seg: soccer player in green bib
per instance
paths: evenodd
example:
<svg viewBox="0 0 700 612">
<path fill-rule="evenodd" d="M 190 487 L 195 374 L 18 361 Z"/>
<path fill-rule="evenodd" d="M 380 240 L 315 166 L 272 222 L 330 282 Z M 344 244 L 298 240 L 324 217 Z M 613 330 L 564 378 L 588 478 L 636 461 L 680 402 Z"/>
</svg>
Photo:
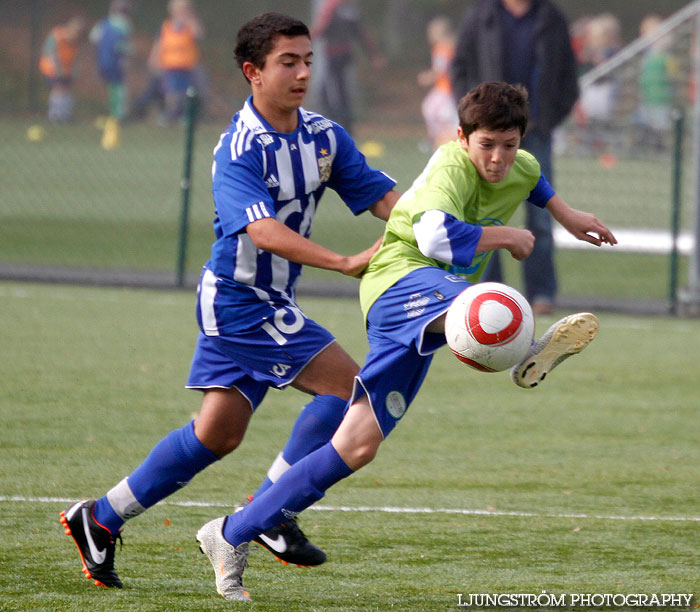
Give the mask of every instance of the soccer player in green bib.
<svg viewBox="0 0 700 612">
<path fill-rule="evenodd" d="M 560 224 L 579 239 L 598 246 L 617 242 L 612 232 L 592 214 L 570 208 L 555 192 L 540 171 L 538 160 L 518 147 L 527 127 L 528 103 L 525 88 L 492 81 L 474 88 L 460 101 L 458 139 L 439 147 L 411 188 L 397 202 L 388 219 L 382 246 L 372 258 L 360 284 L 361 305 L 365 315 L 370 351 L 357 378 L 343 420 L 330 441 L 290 467 L 273 485 L 238 513 L 209 522 L 198 531 L 197 540 L 210 540 L 212 531 L 220 534 L 219 545 L 206 551 L 215 568 L 232 566 L 236 548 L 321 499 L 328 488 L 373 460 L 381 443 L 405 413 L 424 380 L 434 352 L 445 344 L 444 319 L 450 303 L 469 285 L 477 282 L 492 251 L 505 248 L 517 261 L 526 258 L 535 246 L 531 231 L 505 225 L 523 200 L 547 209 Z M 597 333 L 598 319 L 590 313 L 578 313 L 559 320 L 533 345 L 525 359 L 511 369 L 511 379 L 522 388 L 534 387 L 565 358 L 581 351 Z M 242 565 L 229 573 L 217 572 L 217 582 L 229 579 L 241 581 Z"/>
</svg>

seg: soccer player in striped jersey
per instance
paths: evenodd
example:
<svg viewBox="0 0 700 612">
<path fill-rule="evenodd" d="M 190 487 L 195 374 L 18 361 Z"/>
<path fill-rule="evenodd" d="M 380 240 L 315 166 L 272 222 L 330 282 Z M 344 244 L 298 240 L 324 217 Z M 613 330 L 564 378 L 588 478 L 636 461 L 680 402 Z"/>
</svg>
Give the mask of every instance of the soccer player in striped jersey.
<svg viewBox="0 0 700 612">
<path fill-rule="evenodd" d="M 369 264 L 360 284 L 360 300 L 366 319 L 370 352 L 356 380 L 344 419 L 329 442 L 290 467 L 277 481 L 238 513 L 211 521 L 198 530 L 197 539 L 205 542 L 222 529 L 227 546 L 218 540 L 217 554 L 208 554 L 212 559 L 232 556 L 262 531 L 300 512 L 322 497 L 327 489 L 373 460 L 380 444 L 404 415 L 425 378 L 434 352 L 445 344 L 444 317 L 452 300 L 471 284 L 477 282 L 492 250 L 503 248 L 519 261 L 529 256 L 535 239 L 529 230 L 505 225 L 524 198 L 545 208 L 576 238 L 596 245 L 617 243 L 613 233 L 592 214 L 570 208 L 552 189 L 533 156 L 518 148 L 528 122 L 527 91 L 505 83 L 484 83 L 473 90 L 460 102 L 458 138 L 438 149 L 411 188 L 401 198 L 390 215 L 382 245 Z M 537 362 L 538 381 L 561 361 L 585 347 L 597 331 L 597 320 L 589 313 L 569 316 L 555 324 L 532 349 L 524 363 Z M 522 363 L 514 369 L 516 384 L 530 388 L 532 380 L 522 380 Z M 232 564 L 228 580 L 241 580 L 243 566 Z"/>
<path fill-rule="evenodd" d="M 78 547 L 86 576 L 102 586 L 123 586 L 114 569 L 114 541 L 126 520 L 134 517 L 187 484 L 197 473 L 235 449 L 242 440 L 251 417 L 269 389 L 292 386 L 313 396 L 295 423 L 292 434 L 255 496 L 262 494 L 291 465 L 328 442 L 341 421 L 359 367 L 324 327 L 304 315 L 295 298 L 295 287 L 304 264 L 355 276 L 361 275 L 382 239 L 361 252 L 346 257 L 309 240 L 315 211 L 326 188 L 334 189 L 355 215 L 368 211 L 385 221 L 399 196 L 394 190 L 395 180 L 370 167 L 346 131 L 339 125 L 301 107 L 311 76 L 312 47 L 308 29 L 301 21 L 272 12 L 253 19 L 239 30 L 235 54 L 238 63 L 253 92 L 214 148 L 213 181 L 215 241 L 201 275 L 197 301 L 198 337 L 186 387 L 203 391 L 202 409 L 193 421 L 165 436 L 139 466 L 100 498 L 76 503 L 61 514 L 61 522 Z M 308 541 L 290 515 L 254 539 L 285 562 L 315 566 L 325 561 L 325 553 Z M 231 568 L 244 566 L 247 548 L 239 547 L 228 557 L 221 529 L 200 541 L 202 549 L 210 555 L 223 551 L 214 565 L 220 592 L 228 599 L 248 600 L 240 580 L 231 580 Z"/>
</svg>

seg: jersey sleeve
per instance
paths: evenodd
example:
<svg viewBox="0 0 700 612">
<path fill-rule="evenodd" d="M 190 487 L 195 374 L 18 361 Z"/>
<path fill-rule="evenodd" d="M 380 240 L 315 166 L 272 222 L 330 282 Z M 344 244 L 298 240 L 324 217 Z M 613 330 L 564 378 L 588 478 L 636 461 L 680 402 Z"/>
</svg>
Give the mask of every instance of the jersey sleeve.
<svg viewBox="0 0 700 612">
<path fill-rule="evenodd" d="M 545 208 L 547 203 L 555 194 L 555 190 L 542 173 L 536 185 L 530 193 L 527 199 L 527 201 L 541 208 Z"/>
<path fill-rule="evenodd" d="M 245 155 L 232 160 L 227 152 L 221 153 L 227 147 L 221 147 L 215 155 L 215 163 L 213 171 L 213 195 L 220 226 L 224 235 L 235 235 L 253 221 L 267 217 L 276 217 L 274 203 L 262 178 L 262 168 L 257 156 Z"/>
<path fill-rule="evenodd" d="M 440 210 L 433 209 L 423 212 L 413 223 L 413 229 L 419 250 L 428 258 L 437 260 L 447 264 L 462 267 L 470 266 L 482 233 L 482 228 L 459 220 L 452 215 Z"/>
<path fill-rule="evenodd" d="M 364 156 L 359 150 L 350 135 L 339 125 L 333 123 L 333 133 L 337 142 L 337 150 L 332 166 L 331 175 L 328 186 L 336 191 L 355 216 L 366 210 L 380 199 L 396 185 L 396 181 L 381 171 L 369 167 Z"/>
</svg>

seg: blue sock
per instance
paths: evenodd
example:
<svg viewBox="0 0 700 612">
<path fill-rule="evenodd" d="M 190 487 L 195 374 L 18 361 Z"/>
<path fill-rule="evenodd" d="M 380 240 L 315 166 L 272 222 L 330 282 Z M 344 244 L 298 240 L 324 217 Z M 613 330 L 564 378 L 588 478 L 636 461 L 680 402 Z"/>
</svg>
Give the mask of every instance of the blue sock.
<svg viewBox="0 0 700 612">
<path fill-rule="evenodd" d="M 104 496 L 97 500 L 94 511 L 95 519 L 113 533 L 117 533 L 125 521 L 139 514 L 184 486 L 199 472 L 219 459 L 201 443 L 194 433 L 194 424 L 191 422 L 180 429 L 172 431 L 155 446 L 143 462 L 126 478 L 119 483 Z"/>
<path fill-rule="evenodd" d="M 286 519 L 299 513 L 323 497 L 329 487 L 353 473 L 337 452 L 330 442 L 323 446 L 291 466 L 272 487 L 258 497 L 254 497 L 252 501 L 240 511 L 227 517 L 223 531 L 224 538 L 234 546 L 250 541 L 259 534 L 281 523 Z"/>
<path fill-rule="evenodd" d="M 339 397 L 331 395 L 316 395 L 313 400 L 306 405 L 297 418 L 287 443 L 268 471 L 267 477 L 253 496 L 258 497 L 273 484 L 289 466 L 294 464 L 305 456 L 329 442 L 342 420 L 347 402 Z"/>
</svg>

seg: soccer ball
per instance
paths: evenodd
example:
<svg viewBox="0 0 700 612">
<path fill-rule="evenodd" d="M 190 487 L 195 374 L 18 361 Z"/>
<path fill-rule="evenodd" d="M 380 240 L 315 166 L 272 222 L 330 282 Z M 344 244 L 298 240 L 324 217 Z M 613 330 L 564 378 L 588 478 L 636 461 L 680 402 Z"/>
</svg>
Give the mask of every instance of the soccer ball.
<svg viewBox="0 0 700 612">
<path fill-rule="evenodd" d="M 445 334 L 448 346 L 459 360 L 476 369 L 486 372 L 496 372 L 506 370 L 522 360 L 531 346 L 534 335 L 534 317 L 529 303 L 518 291 L 504 284 L 492 282 L 486 282 L 470 286 L 457 296 L 448 309 L 445 322 Z"/>
</svg>

